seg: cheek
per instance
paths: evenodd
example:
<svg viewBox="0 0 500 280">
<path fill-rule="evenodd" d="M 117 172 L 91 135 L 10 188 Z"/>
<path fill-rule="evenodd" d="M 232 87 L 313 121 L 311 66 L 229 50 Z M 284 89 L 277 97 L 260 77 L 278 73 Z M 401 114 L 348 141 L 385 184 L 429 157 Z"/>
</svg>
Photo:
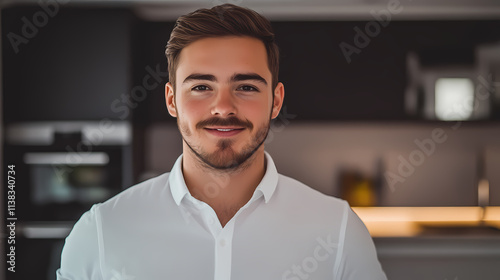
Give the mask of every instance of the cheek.
<svg viewBox="0 0 500 280">
<path fill-rule="evenodd" d="M 248 103 L 243 106 L 244 113 L 243 114 L 244 116 L 255 124 L 258 125 L 263 122 L 267 121 L 269 118 L 271 110 L 271 105 L 267 102 L 251 102 L 253 103 Z"/>
<path fill-rule="evenodd" d="M 206 105 L 201 102 L 197 102 L 184 100 L 179 100 L 178 106 L 177 110 L 179 115 L 183 121 L 184 122 L 190 123 L 190 125 L 194 125 L 201 120 L 207 107 L 206 106 Z M 195 122 L 194 124 L 192 123 Z"/>
</svg>

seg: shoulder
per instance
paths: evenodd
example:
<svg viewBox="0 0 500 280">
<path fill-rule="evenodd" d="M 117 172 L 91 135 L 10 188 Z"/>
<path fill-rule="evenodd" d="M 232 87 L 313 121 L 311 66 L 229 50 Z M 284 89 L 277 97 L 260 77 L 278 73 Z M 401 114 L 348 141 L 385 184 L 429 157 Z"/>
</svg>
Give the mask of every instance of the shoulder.
<svg viewBox="0 0 500 280">
<path fill-rule="evenodd" d="M 315 228 L 314 232 L 320 232 L 323 227 L 329 228 L 328 236 L 332 237 L 332 240 L 337 240 L 339 263 L 335 267 L 335 271 L 336 275 L 340 275 L 340 279 L 374 279 L 380 280 L 387 279 L 378 261 L 374 244 L 366 227 L 362 221 L 351 208 L 345 200 L 331 196 L 326 195 L 294 179 L 280 174 L 278 185 L 276 191 L 276 199 L 281 208 L 286 210 L 289 215 L 293 216 L 293 221 L 298 224 L 302 225 L 306 224 L 311 227 Z"/>
<path fill-rule="evenodd" d="M 108 200 L 97 205 L 96 211 L 98 211 L 100 215 L 109 215 L 112 213 L 119 214 L 125 214 L 128 212 L 135 211 L 135 215 L 158 204 L 159 200 L 163 200 L 171 197 L 170 187 L 168 183 L 169 173 L 167 172 L 132 186 L 124 190 Z"/>
<path fill-rule="evenodd" d="M 161 191 L 167 187 L 168 182 L 168 178 L 171 173 L 167 172 L 160 175 L 144 181 L 130 187 L 103 203 L 118 203 L 123 200 L 127 200 L 133 198 L 148 196 Z"/>
<path fill-rule="evenodd" d="M 298 214 L 304 217 L 309 217 L 313 216 L 325 222 L 329 222 L 330 219 L 341 220 L 350 208 L 348 204 L 345 200 L 324 194 L 297 180 L 281 174 L 279 174 L 278 184 L 275 191 L 273 198 L 279 207 Z"/>
<path fill-rule="evenodd" d="M 164 191 L 168 188 L 168 178 L 170 173 L 168 172 L 162 174 L 158 176 L 147 180 L 132 186 L 104 202 L 103 205 L 109 204 L 114 205 L 122 203 L 129 203 L 135 201 L 140 201 L 141 198 L 149 198 L 158 194 Z"/>
<path fill-rule="evenodd" d="M 125 190 L 104 202 L 93 205 L 90 209 L 81 216 L 66 239 L 61 258 L 61 266 L 57 273 L 58 279 L 102 279 L 101 268 L 103 258 L 105 233 L 110 233 L 109 229 L 114 227 L 118 230 L 130 230 L 130 226 L 134 225 L 131 220 L 138 221 L 140 217 L 147 217 L 149 213 L 156 211 L 154 200 L 160 197 L 167 197 L 170 193 L 168 185 L 168 180 L 169 172 L 164 174 L 140 183 Z M 105 226 L 108 231 L 103 231 Z"/>
<path fill-rule="evenodd" d="M 293 178 L 280 174 L 279 175 L 277 190 L 279 191 L 279 195 L 285 196 L 288 198 L 299 198 L 306 203 L 312 203 L 322 205 L 334 205 L 342 208 L 348 206 L 347 202 L 345 200 L 332 196 L 324 194 L 313 188 Z"/>
</svg>

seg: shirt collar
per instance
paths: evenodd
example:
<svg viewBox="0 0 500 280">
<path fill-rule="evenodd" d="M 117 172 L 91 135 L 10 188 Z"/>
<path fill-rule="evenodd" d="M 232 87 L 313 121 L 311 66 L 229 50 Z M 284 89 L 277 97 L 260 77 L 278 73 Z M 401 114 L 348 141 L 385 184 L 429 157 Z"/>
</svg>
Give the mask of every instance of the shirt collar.
<svg viewBox="0 0 500 280">
<path fill-rule="evenodd" d="M 261 193 L 264 197 L 266 203 L 270 200 L 276 188 L 278 181 L 278 175 L 276 167 L 270 155 L 266 152 L 265 152 L 266 167 L 266 171 L 261 181 L 257 187 L 252 198 L 252 200 L 257 198 L 256 193 Z M 181 205 L 180 204 L 183 198 L 187 195 L 191 196 L 185 182 L 182 171 L 182 153 L 176 161 L 170 173 L 168 181 L 169 181 L 170 188 L 173 198 L 177 205 Z"/>
</svg>

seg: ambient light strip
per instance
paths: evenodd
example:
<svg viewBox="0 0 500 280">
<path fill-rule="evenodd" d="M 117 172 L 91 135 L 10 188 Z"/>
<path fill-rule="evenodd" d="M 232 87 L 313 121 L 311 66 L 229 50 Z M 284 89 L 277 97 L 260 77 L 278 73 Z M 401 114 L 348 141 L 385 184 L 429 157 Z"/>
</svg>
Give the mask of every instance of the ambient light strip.
<svg viewBox="0 0 500 280">
<path fill-rule="evenodd" d="M 483 208 L 479 207 L 352 207 L 353 211 L 359 216 L 366 226 L 373 237 L 407 237 L 419 235 L 422 231 L 423 226 L 445 227 L 473 227 L 486 226 L 500 228 L 500 207 L 487 207 Z"/>
</svg>

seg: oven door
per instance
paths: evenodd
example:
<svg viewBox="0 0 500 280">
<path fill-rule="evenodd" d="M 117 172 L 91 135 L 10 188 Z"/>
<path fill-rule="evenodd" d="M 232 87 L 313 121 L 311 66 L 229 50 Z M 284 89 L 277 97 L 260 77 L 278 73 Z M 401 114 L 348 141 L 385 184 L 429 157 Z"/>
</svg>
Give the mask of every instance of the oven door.
<svg viewBox="0 0 500 280">
<path fill-rule="evenodd" d="M 25 221 L 75 221 L 94 204 L 108 199 L 122 190 L 123 184 L 122 158 L 124 150 L 124 146 L 98 146 L 92 147 L 91 152 L 70 152 L 47 147 L 22 146 L 9 148 L 9 157 L 18 159 L 16 166 L 18 177 L 17 181 L 18 201 L 17 206 L 18 219 Z"/>
</svg>

